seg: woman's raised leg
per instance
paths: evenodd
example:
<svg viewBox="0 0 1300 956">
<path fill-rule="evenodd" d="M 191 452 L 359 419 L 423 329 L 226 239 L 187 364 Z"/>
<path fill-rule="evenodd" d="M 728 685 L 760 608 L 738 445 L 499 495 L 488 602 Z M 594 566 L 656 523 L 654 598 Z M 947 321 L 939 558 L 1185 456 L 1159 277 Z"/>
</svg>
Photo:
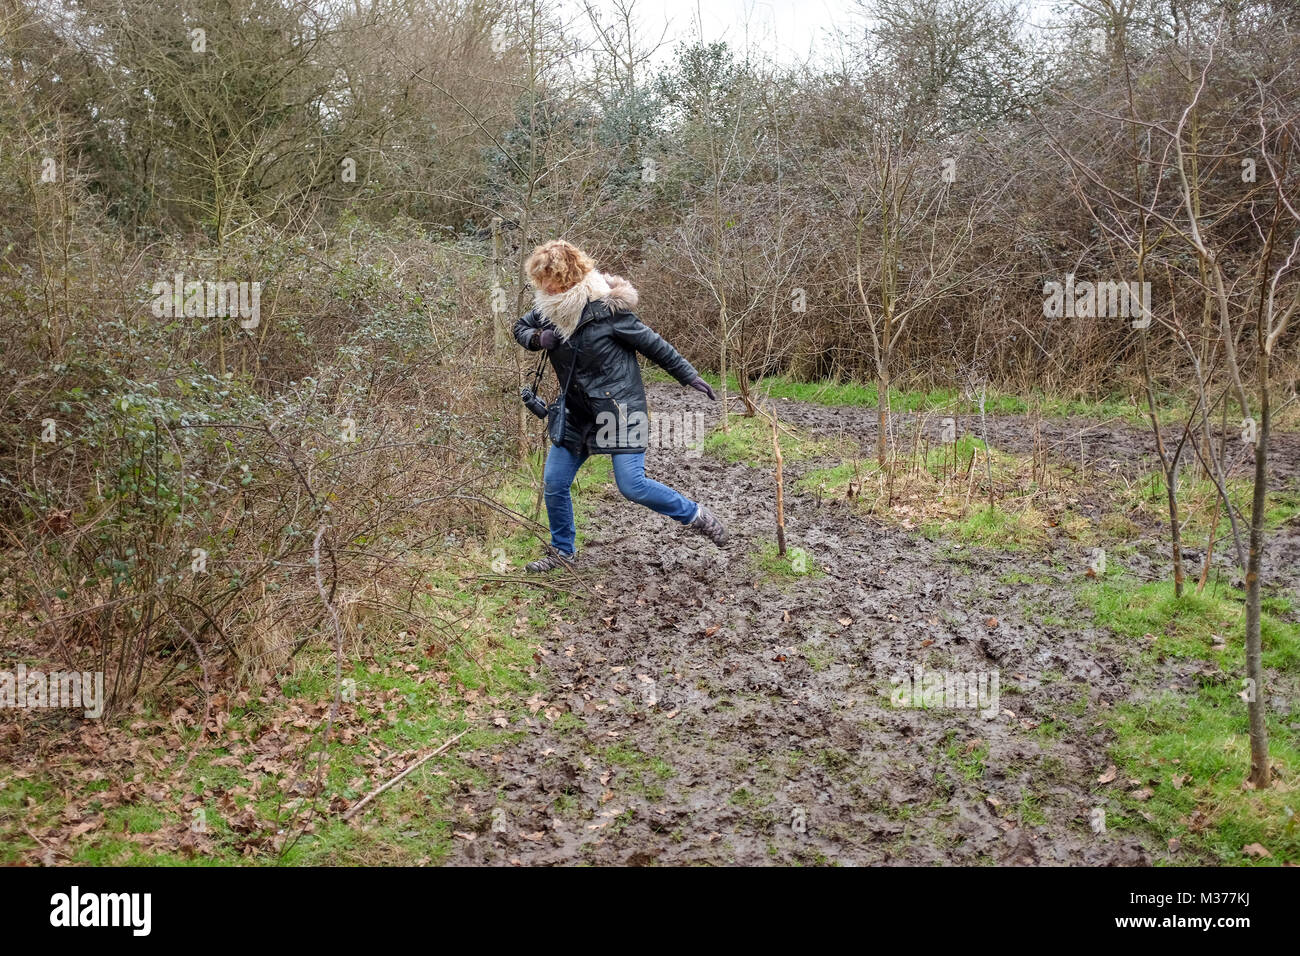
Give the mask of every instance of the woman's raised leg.
<svg viewBox="0 0 1300 956">
<path fill-rule="evenodd" d="M 614 476 L 619 490 L 628 500 L 644 505 L 659 513 L 688 525 L 697 515 L 700 506 L 674 489 L 645 476 L 644 453 L 612 454 Z"/>
</svg>

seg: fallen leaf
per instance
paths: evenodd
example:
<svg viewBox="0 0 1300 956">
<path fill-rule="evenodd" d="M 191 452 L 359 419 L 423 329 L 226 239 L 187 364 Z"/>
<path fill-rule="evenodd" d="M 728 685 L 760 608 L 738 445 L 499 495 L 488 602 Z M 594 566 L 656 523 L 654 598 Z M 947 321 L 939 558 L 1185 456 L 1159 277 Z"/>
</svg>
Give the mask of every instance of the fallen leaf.
<svg viewBox="0 0 1300 956">
<path fill-rule="evenodd" d="M 1243 847 L 1244 854 L 1253 858 L 1271 858 L 1271 853 L 1259 843 L 1252 843 Z"/>
<path fill-rule="evenodd" d="M 69 834 L 69 838 L 76 838 L 92 830 L 97 829 L 104 823 L 104 816 L 101 814 L 86 818 L 72 828 Z"/>
<path fill-rule="evenodd" d="M 1117 775 L 1117 767 L 1114 765 L 1110 765 L 1103 774 L 1099 777 L 1097 782 L 1100 784 L 1107 784 L 1115 780 Z"/>
</svg>

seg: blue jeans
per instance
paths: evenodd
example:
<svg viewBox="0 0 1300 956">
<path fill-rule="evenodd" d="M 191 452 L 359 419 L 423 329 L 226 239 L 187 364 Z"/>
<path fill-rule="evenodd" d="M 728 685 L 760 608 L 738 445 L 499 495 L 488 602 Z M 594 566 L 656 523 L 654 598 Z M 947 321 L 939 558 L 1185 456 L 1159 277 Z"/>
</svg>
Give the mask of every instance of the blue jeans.
<svg viewBox="0 0 1300 956">
<path fill-rule="evenodd" d="M 576 531 L 570 489 L 579 469 L 588 457 L 587 450 L 577 454 L 552 444 L 544 468 L 544 491 L 553 548 L 567 554 L 574 554 Z M 618 489 L 628 500 L 644 505 L 683 524 L 689 523 L 696 515 L 697 505 L 675 490 L 646 477 L 644 467 L 645 453 L 611 454 L 614 475 Z"/>
</svg>

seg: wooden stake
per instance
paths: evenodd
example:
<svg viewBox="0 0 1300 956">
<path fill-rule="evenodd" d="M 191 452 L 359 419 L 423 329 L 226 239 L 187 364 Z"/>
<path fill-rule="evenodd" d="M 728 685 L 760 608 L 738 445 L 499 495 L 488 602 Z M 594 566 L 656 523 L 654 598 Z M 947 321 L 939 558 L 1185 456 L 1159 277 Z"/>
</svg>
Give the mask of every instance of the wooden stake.
<svg viewBox="0 0 1300 956">
<path fill-rule="evenodd" d="M 783 495 L 783 460 L 779 440 L 779 433 L 777 419 L 774 411 L 771 415 L 772 427 L 772 436 L 775 458 L 776 504 L 776 517 L 778 552 L 778 556 L 783 557 L 786 553 L 786 546 L 784 524 Z"/>
</svg>

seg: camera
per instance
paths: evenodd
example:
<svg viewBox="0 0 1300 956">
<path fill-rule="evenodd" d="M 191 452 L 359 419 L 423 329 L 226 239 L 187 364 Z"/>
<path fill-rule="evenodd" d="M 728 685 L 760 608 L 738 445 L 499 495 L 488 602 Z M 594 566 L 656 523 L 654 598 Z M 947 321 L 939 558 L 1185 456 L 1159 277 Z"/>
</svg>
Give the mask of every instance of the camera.
<svg viewBox="0 0 1300 956">
<path fill-rule="evenodd" d="M 545 419 L 549 413 L 549 409 L 546 403 L 540 398 L 536 394 L 531 388 L 526 387 L 521 389 L 520 396 L 523 403 L 530 412 L 540 419 Z"/>
</svg>

